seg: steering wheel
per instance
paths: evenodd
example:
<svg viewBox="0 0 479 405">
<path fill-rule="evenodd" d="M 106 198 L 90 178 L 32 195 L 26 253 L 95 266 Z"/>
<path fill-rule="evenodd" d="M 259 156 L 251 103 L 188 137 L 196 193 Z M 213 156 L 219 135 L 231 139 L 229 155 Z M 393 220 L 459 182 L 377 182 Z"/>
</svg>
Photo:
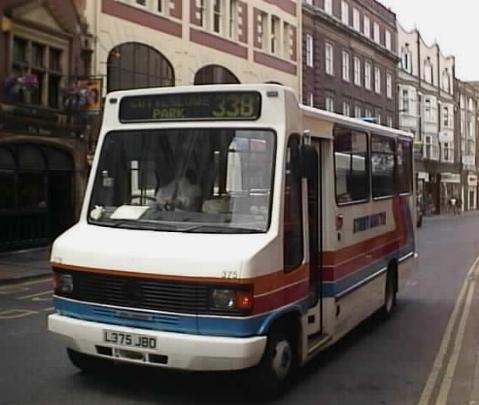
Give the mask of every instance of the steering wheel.
<svg viewBox="0 0 479 405">
<path fill-rule="evenodd" d="M 149 196 L 137 194 L 134 194 L 130 196 L 130 205 L 142 205 L 139 203 L 143 200 L 146 200 L 152 202 L 156 202 L 156 198 Z M 133 201 L 136 199 L 138 199 L 138 201 Z"/>
</svg>

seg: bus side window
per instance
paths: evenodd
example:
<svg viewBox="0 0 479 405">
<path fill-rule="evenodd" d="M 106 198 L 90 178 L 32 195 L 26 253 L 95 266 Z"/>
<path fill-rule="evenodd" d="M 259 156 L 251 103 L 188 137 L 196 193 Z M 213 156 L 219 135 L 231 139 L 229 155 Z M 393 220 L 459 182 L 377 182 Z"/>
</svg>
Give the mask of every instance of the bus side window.
<svg viewBox="0 0 479 405">
<path fill-rule="evenodd" d="M 336 200 L 338 204 L 348 204 L 358 202 L 365 202 L 369 201 L 370 190 L 369 183 L 368 141 L 368 137 L 366 133 L 356 131 L 340 126 L 335 126 L 334 131 L 334 152 Z"/>
<path fill-rule="evenodd" d="M 397 186 L 397 191 L 401 194 L 407 194 L 411 193 L 412 187 L 412 142 L 408 140 L 404 140 L 400 139 L 397 143 L 397 178 L 396 182 Z"/>
<path fill-rule="evenodd" d="M 283 248 L 284 256 L 284 272 L 292 271 L 300 265 L 303 259 L 303 241 L 301 191 L 301 180 L 299 154 L 300 144 L 299 136 L 294 135 L 289 138 L 288 143 L 286 161 L 286 169 L 284 195 Z"/>
</svg>

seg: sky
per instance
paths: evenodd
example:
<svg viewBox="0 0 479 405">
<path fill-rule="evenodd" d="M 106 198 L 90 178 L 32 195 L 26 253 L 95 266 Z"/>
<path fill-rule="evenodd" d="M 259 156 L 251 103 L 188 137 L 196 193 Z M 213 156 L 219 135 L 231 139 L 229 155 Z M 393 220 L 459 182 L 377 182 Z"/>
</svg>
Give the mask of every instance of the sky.
<svg viewBox="0 0 479 405">
<path fill-rule="evenodd" d="M 407 30 L 417 28 L 427 44 L 438 43 L 443 53 L 448 56 L 452 55 L 456 57 L 456 76 L 463 81 L 474 80 L 479 80 L 479 0 L 455 0 L 451 1 L 441 0 L 378 0 L 383 4 L 394 11 L 400 24 Z"/>
</svg>

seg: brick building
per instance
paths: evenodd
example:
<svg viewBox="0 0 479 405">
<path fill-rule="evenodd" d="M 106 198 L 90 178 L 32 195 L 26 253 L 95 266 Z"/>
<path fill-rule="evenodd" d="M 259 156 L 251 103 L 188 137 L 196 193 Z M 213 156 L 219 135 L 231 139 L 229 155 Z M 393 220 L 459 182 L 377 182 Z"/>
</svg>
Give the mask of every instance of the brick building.
<svg viewBox="0 0 479 405">
<path fill-rule="evenodd" d="M 88 122 L 76 107 L 80 104 L 72 102 L 80 96 L 75 83 L 89 71 L 89 53 L 83 44 L 89 37 L 72 0 L 29 1 L 25 0 L 1 0 L 0 5 L 0 243 L 0 250 L 14 249 L 47 243 L 72 224 L 79 210 L 87 169 L 85 158 L 88 134 Z M 65 100 L 72 101 L 70 109 L 66 107 Z"/>
<path fill-rule="evenodd" d="M 397 42 L 396 17 L 394 13 L 374 0 L 308 0 L 303 3 L 303 103 L 331 111 L 354 117 L 368 117 L 383 125 L 397 127 L 397 111 L 396 82 L 398 57 L 396 47 Z"/>
</svg>

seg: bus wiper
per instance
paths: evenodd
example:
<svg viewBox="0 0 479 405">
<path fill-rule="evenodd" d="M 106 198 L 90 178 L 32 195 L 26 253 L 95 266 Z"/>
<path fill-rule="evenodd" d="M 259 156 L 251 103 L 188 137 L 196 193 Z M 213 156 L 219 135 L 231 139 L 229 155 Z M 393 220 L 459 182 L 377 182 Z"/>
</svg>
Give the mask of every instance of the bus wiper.
<svg viewBox="0 0 479 405">
<path fill-rule="evenodd" d="M 108 226 L 116 228 L 134 229 L 143 230 L 166 231 L 178 231 L 178 227 L 173 225 L 162 223 L 131 220 L 124 219 L 122 220 L 112 220 L 92 221 L 94 224 Z"/>
<path fill-rule="evenodd" d="M 218 233 L 239 234 L 243 234 L 258 233 L 265 232 L 261 229 L 254 228 L 234 227 L 229 226 L 207 225 L 195 225 L 197 226 L 192 226 L 188 228 L 180 229 L 178 230 L 182 232 L 195 233 Z"/>
</svg>

